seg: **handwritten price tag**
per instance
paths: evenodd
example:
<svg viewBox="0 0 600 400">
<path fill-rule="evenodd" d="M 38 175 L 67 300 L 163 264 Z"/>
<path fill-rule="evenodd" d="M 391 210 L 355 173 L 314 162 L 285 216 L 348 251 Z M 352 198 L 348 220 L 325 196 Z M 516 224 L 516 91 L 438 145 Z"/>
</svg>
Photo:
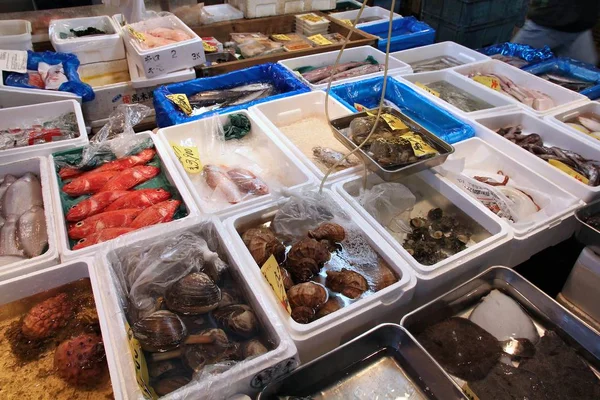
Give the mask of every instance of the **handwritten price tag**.
<svg viewBox="0 0 600 400">
<path fill-rule="evenodd" d="M 132 356 L 135 370 L 136 380 L 143 394 L 146 399 L 157 399 L 158 397 L 152 388 L 148 383 L 150 381 L 147 366 L 144 355 L 139 342 L 135 337 L 132 330 L 127 322 L 125 324 L 127 332 L 128 345 Z"/>
<path fill-rule="evenodd" d="M 307 38 L 318 45 L 329 45 L 333 44 L 332 42 L 327 39 L 321 34 L 317 34 L 309 37 Z"/>
<path fill-rule="evenodd" d="M 275 40 L 284 41 L 288 41 L 292 40 L 286 35 L 282 34 L 274 34 L 270 36 Z"/>
<path fill-rule="evenodd" d="M 353 26 L 353 22 L 351 20 L 347 19 L 341 19 L 343 20 L 339 20 L 343 23 L 350 26 Z"/>
<path fill-rule="evenodd" d="M 409 130 L 408 126 L 403 123 L 399 118 L 391 114 L 385 113 L 384 112 L 381 116 L 382 118 L 388 125 L 392 130 Z"/>
<path fill-rule="evenodd" d="M 433 154 L 438 154 L 438 151 L 436 150 L 426 142 L 424 141 L 422 137 L 411 132 L 406 134 L 401 135 L 400 137 L 408 141 L 413 149 L 415 156 L 420 157 Z"/>
<path fill-rule="evenodd" d="M 264 277 L 265 278 L 280 302 L 283 308 L 291 315 L 291 308 L 287 296 L 281 273 L 280 268 L 274 256 L 272 254 L 269 258 L 261 268 L 261 271 Z"/>
<path fill-rule="evenodd" d="M 202 165 L 200 160 L 199 153 L 197 147 L 193 146 L 184 146 L 175 144 L 171 142 L 170 144 L 174 151 L 178 159 L 184 168 L 187 172 L 193 174 L 202 172 Z"/>
<path fill-rule="evenodd" d="M 193 110 L 186 95 L 184 94 L 172 94 L 165 96 L 183 111 L 186 115 L 191 116 Z"/>
<path fill-rule="evenodd" d="M 311 13 L 312 14 L 306 14 L 298 17 L 301 19 L 306 21 L 313 22 L 313 23 L 325 21 L 325 19 L 316 15 Z"/>
<path fill-rule="evenodd" d="M 27 66 L 28 54 L 26 51 L 10 50 L 0 50 L 0 71 L 10 71 L 20 73 L 27 73 Z"/>
<path fill-rule="evenodd" d="M 146 40 L 145 36 L 141 34 L 141 33 L 129 26 L 128 29 L 131 35 L 139 41 L 141 42 L 145 42 Z"/>
<path fill-rule="evenodd" d="M 440 93 L 434 90 L 419 82 L 415 82 L 415 85 L 420 88 L 433 95 L 439 98 L 440 97 Z"/>
<path fill-rule="evenodd" d="M 493 77 L 480 75 L 473 76 L 473 80 L 484 85 L 489 87 L 497 91 L 500 91 L 501 89 L 500 83 L 498 79 Z"/>
<path fill-rule="evenodd" d="M 552 160 L 548 160 L 549 164 L 555 167 L 574 178 L 575 179 L 587 185 L 589 183 L 589 179 L 583 175 L 579 173 L 566 164 L 562 162 L 557 160 L 551 159 Z"/>
<path fill-rule="evenodd" d="M 217 47 L 210 44 L 205 41 L 202 42 L 204 50 L 207 52 L 215 52 L 217 51 Z"/>
</svg>

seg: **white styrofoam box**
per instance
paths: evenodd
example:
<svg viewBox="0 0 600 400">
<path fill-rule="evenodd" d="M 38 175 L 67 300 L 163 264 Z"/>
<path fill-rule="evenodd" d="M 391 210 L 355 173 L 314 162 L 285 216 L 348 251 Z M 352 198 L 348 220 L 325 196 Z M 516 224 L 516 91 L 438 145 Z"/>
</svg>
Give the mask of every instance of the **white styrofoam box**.
<svg viewBox="0 0 600 400">
<path fill-rule="evenodd" d="M 600 149 L 600 139 L 597 139 L 578 130 L 568 125 L 566 122 L 584 114 L 595 114 L 596 116 L 600 116 L 600 103 L 596 102 L 589 102 L 589 103 L 555 113 L 544 118 L 549 121 L 556 124 L 561 127 L 568 130 L 580 138 L 589 142 L 590 146 Z"/>
<path fill-rule="evenodd" d="M 340 51 L 329 52 L 310 55 L 282 60 L 277 62 L 292 72 L 301 67 L 312 66 L 316 68 L 327 66 L 333 66 Z M 366 60 L 370 56 L 374 58 L 381 66 L 385 65 L 385 53 L 371 46 L 361 46 L 359 47 L 345 49 L 339 62 L 341 64 L 355 61 L 357 62 Z M 395 74 L 407 74 L 412 72 L 410 66 L 403 62 L 390 57 L 388 63 L 388 75 L 391 76 Z M 350 81 L 366 79 L 377 76 L 383 76 L 384 71 L 368 74 L 356 77 L 341 79 L 332 82 L 332 86 L 339 85 Z M 316 84 L 310 83 L 296 73 L 299 79 L 303 81 L 314 90 L 327 88 L 327 83 L 321 84 Z"/>
<path fill-rule="evenodd" d="M 203 380 L 195 379 L 185 387 L 160 398 L 166 400 L 190 398 L 224 399 L 237 393 L 255 393 L 264 385 L 286 373 L 298 365 L 297 350 L 271 305 L 256 289 L 258 282 L 235 254 L 230 239 L 221 222 L 217 218 L 208 220 L 215 230 L 231 274 L 249 304 L 255 312 L 270 340 L 276 347 L 268 353 L 237 364 L 228 370 Z M 118 282 L 112 267 L 120 255 L 126 255 L 128 246 L 155 245 L 166 236 L 173 237 L 208 221 L 197 217 L 186 221 L 179 221 L 173 224 L 168 232 L 156 230 L 152 234 L 141 232 L 129 235 L 98 254 L 95 259 L 96 267 L 94 271 L 102 293 L 101 300 L 104 309 L 110 310 L 110 318 L 108 332 L 114 349 L 117 362 L 118 379 L 113 379 L 113 387 L 117 387 L 124 398 L 141 400 L 145 399 L 136 381 L 134 361 L 128 345 L 126 325 L 127 320 L 124 308 L 129 300 L 119 298 Z"/>
<path fill-rule="evenodd" d="M 32 29 L 30 21 L 26 20 L 2 20 L 0 23 L 0 49 L 7 50 L 20 50 L 24 51 L 33 49 L 32 44 L 32 38 L 31 33 Z"/>
<path fill-rule="evenodd" d="M 494 216 L 490 211 L 463 191 L 427 170 L 396 182 L 406 185 L 416 198 L 416 203 L 410 217 L 425 215 L 431 208 L 438 207 L 444 208 L 450 205 L 453 213 L 462 212 L 482 227 L 491 236 L 483 238 L 484 231 L 476 234 L 481 238 L 476 244 L 433 265 L 427 266 L 420 263 L 410 255 L 398 241 L 373 217 L 361 206 L 355 197 L 363 186 L 363 176 L 355 177 L 335 183 L 333 187 L 375 230 L 379 234 L 389 243 L 399 256 L 406 260 L 415 272 L 418 281 L 415 296 L 431 295 L 440 289 L 444 284 L 455 282 L 462 275 L 468 272 L 475 274 L 483 267 L 491 265 L 502 264 L 509 258 L 507 253 L 499 253 L 512 238 L 512 232 L 507 223 Z M 367 189 L 384 181 L 374 174 L 370 174 L 367 178 Z"/>
<path fill-rule="evenodd" d="M 564 297 L 593 319 L 600 323 L 600 293 L 597 288 L 600 287 L 600 256 L 586 246 L 583 250 L 575 263 L 565 284 L 561 292 Z"/>
<path fill-rule="evenodd" d="M 471 118 L 480 115 L 484 115 L 518 108 L 519 103 L 515 100 L 492 90 L 488 91 L 480 84 L 449 70 L 441 70 L 443 71 L 423 72 L 423 73 L 395 76 L 394 78 L 400 81 L 405 81 L 412 87 L 434 102 L 456 114 L 464 114 Z M 466 112 L 444 100 L 430 93 L 415 84 L 418 82 L 427 86 L 431 83 L 440 81 L 444 81 L 462 90 L 480 100 L 484 101 L 494 107 L 471 112 Z"/>
<path fill-rule="evenodd" d="M 272 101 L 253 106 L 249 110 L 251 114 L 256 116 L 260 123 L 264 125 L 264 131 L 269 135 L 275 137 L 280 141 L 297 157 L 301 160 L 320 181 L 326 176 L 317 165 L 298 148 L 296 144 L 285 135 L 278 127 L 279 126 L 300 121 L 308 117 L 315 116 L 326 118 L 324 108 L 326 95 L 324 91 L 314 91 Z M 329 115 L 331 119 L 341 118 L 353 113 L 334 98 L 329 96 Z M 360 164 L 331 174 L 328 178 L 328 183 L 356 174 L 363 168 Z M 332 131 L 326 132 L 307 132 L 307 134 L 315 135 L 314 144 L 319 145 L 319 135 L 333 135 Z"/>
<path fill-rule="evenodd" d="M 25 274 L 0 282 L 0 306 L 71 283 L 84 278 L 90 278 L 93 297 L 98 317 L 110 376 L 113 387 L 113 394 L 115 399 L 123 398 L 116 383 L 118 377 L 115 353 L 110 338 L 108 324 L 112 317 L 112 310 L 105 309 L 101 299 L 102 294 L 94 275 L 92 259 L 82 258 L 71 262 L 58 265 L 39 271 L 30 271 Z"/>
<path fill-rule="evenodd" d="M 587 141 L 580 138 L 569 131 L 524 111 L 511 111 L 497 115 L 475 118 L 475 123 L 471 122 L 477 136 L 492 146 L 517 159 L 523 164 L 546 178 L 564 190 L 587 203 L 600 197 L 600 186 L 589 186 L 571 177 L 552 165 L 496 133 L 498 129 L 506 127 L 520 125 L 523 134 L 537 133 L 542 139 L 545 146 L 550 147 L 554 146 L 575 152 L 587 159 L 600 160 L 600 150 L 589 145 Z"/>
<path fill-rule="evenodd" d="M 57 229 L 61 260 L 65 261 L 95 253 L 107 245 L 110 241 L 99 243 L 82 249 L 74 250 L 71 249 L 67 231 L 68 227 L 63 212 L 58 181 L 56 166 L 53 155 L 50 155 L 50 174 L 51 188 L 54 204 L 54 212 Z M 173 188 L 179 192 L 180 196 L 188 211 L 188 215 L 179 220 L 186 220 L 198 214 L 198 211 L 190 194 L 178 174 L 168 154 L 156 136 L 156 135 L 149 131 L 137 133 L 137 137 L 144 138 L 150 138 L 153 142 L 158 155 L 161 161 L 161 170 L 165 175 Z M 155 227 L 159 231 L 165 231 L 165 224 L 158 224 L 162 226 L 152 226 L 141 229 L 145 232 L 151 232 Z M 170 224 L 177 221 L 167 223 Z"/>
<path fill-rule="evenodd" d="M 18 178 L 29 172 L 35 174 L 39 179 L 41 184 L 45 218 L 48 237 L 48 247 L 47 251 L 39 256 L 9 264 L 0 267 L 0 280 L 8 279 L 15 276 L 36 271 L 57 263 L 59 258 L 56 229 L 53 214 L 54 210 L 50 174 L 47 157 L 31 157 L 25 160 L 22 160 L 9 163 L 4 163 L 0 165 L 0 176 L 4 177 L 5 175 L 10 174 Z"/>
<path fill-rule="evenodd" d="M 200 22 L 203 24 L 209 24 L 224 21 L 235 20 L 244 18 L 243 12 L 242 12 L 229 4 L 216 4 L 202 7 L 200 17 Z"/>
<path fill-rule="evenodd" d="M 391 53 L 390 56 L 406 63 L 410 65 L 419 62 L 443 56 L 449 56 L 464 64 L 468 64 L 490 60 L 491 58 L 477 51 L 450 41 L 446 41 L 425 46 L 418 47 Z"/>
<path fill-rule="evenodd" d="M 81 97 L 75 94 L 68 92 L 51 90 L 27 88 L 8 86 L 3 85 L 3 79 L 0 79 L 0 109 L 5 108 L 23 106 L 34 104 L 46 103 L 71 99 L 75 100 L 79 103 L 81 103 Z"/>
<path fill-rule="evenodd" d="M 332 10 L 336 8 L 336 0 L 308 0 L 306 1 L 310 3 L 310 8 L 307 8 L 307 10 Z"/>
<path fill-rule="evenodd" d="M 383 22 L 389 22 L 390 10 L 381 7 L 375 6 L 373 7 L 365 8 L 361 15 L 361 19 L 369 18 L 370 20 L 366 22 L 358 23 L 355 28 L 359 28 L 370 25 Z M 331 15 L 329 16 L 338 20 L 350 20 L 353 24 L 360 10 L 358 8 L 357 10 L 353 10 L 329 14 Z M 393 20 L 402 18 L 402 16 L 396 13 L 393 13 Z"/>
<path fill-rule="evenodd" d="M 54 48 L 57 52 L 72 53 L 76 55 L 81 64 L 86 64 L 117 60 L 125 58 L 125 51 L 119 29 L 116 25 L 113 19 L 105 15 L 99 16 L 54 20 L 50 22 L 49 31 L 50 40 Z M 88 27 L 94 27 L 107 33 L 103 35 L 94 35 L 79 37 L 70 37 L 66 39 L 60 39 L 60 33 L 65 33 L 70 34 L 70 29 L 84 29 Z"/>
<path fill-rule="evenodd" d="M 205 63 L 205 56 L 201 38 L 178 18 L 173 15 L 169 15 L 150 19 L 131 24 L 126 25 L 121 29 L 124 35 L 123 39 L 127 48 L 128 57 L 142 70 L 145 76 L 151 78 Z M 154 28 L 168 28 L 181 30 L 190 36 L 191 39 L 151 49 L 143 49 L 131 33 L 130 28 L 141 33 Z"/>
<path fill-rule="evenodd" d="M 147 78 L 137 65 L 133 62 L 131 58 L 128 58 L 127 61 L 129 69 L 130 79 L 130 83 L 133 88 L 151 88 L 152 91 L 159 86 L 162 85 L 195 79 L 196 76 L 194 68 L 188 68 L 173 72 L 153 78 Z"/>
<path fill-rule="evenodd" d="M 485 159 L 486 168 L 491 172 L 501 171 L 520 187 L 528 187 L 551 198 L 550 202 L 546 204 L 537 204 L 542 208 L 540 211 L 544 217 L 533 223 L 508 223 L 514 234 L 514 238 L 511 242 L 511 260 L 504 265 L 515 266 L 527 260 L 533 255 L 546 248 L 568 239 L 573 234 L 577 223 L 574 217 L 574 212 L 585 203 L 583 202 L 509 156 L 479 138 L 472 138 L 453 145 L 456 151 L 449 156 L 448 160 L 454 160 L 464 159 L 464 167 L 473 169 L 472 165 L 482 165 Z M 461 190 L 463 188 L 444 177 L 440 178 Z"/>
<path fill-rule="evenodd" d="M 75 100 L 65 100 L 48 103 L 36 104 L 5 109 L 0 109 L 0 130 L 6 129 L 25 128 L 35 125 L 40 125 L 47 121 L 51 120 L 70 112 L 75 113 L 77 121 L 79 135 L 77 137 L 70 139 L 22 147 L 0 150 L 0 162 L 4 163 L 37 156 L 47 156 L 54 152 L 64 150 L 71 147 L 77 147 L 89 143 L 82 112 L 81 107 Z"/>
<path fill-rule="evenodd" d="M 228 115 L 235 114 L 242 114 L 248 117 L 251 123 L 251 130 L 244 138 L 252 142 L 243 146 L 252 146 L 252 150 L 247 149 L 239 150 L 241 155 L 247 157 L 249 163 L 255 165 L 257 170 L 266 171 L 261 177 L 270 187 L 270 193 L 262 196 L 252 196 L 243 200 L 236 204 L 227 204 L 223 206 L 222 202 L 211 201 L 213 190 L 205 183 L 204 174 L 188 174 L 178 160 L 172 148 L 170 143 L 181 145 L 197 147 L 202 165 L 213 164 L 219 165 L 228 162 L 229 156 L 219 147 L 221 140 L 213 136 L 216 124 L 214 118 L 207 118 L 165 128 L 159 129 L 158 135 L 163 143 L 176 166 L 177 170 L 190 191 L 198 207 L 203 214 L 215 214 L 220 215 L 244 208 L 255 206 L 274 199 L 281 190 L 295 190 L 314 183 L 314 178 L 307 168 L 276 138 L 268 134 L 261 124 L 257 123 L 256 118 L 245 110 L 235 112 L 229 113 L 218 116 L 222 124 L 227 122 Z M 240 167 L 247 169 L 247 165 L 241 164 Z"/>
<path fill-rule="evenodd" d="M 254 275 L 257 283 L 256 289 L 260 292 L 260 297 L 268 298 L 296 344 L 302 363 L 307 362 L 331 350 L 381 322 L 384 315 L 407 304 L 411 299 L 415 288 L 416 280 L 406 261 L 394 255 L 393 249 L 353 210 L 348 206 L 340 196 L 328 189 L 324 189 L 323 193 L 328 196 L 348 214 L 350 218 L 360 230 L 369 245 L 384 259 L 399 278 L 398 282 L 344 307 L 340 310 L 307 324 L 300 324 L 293 320 L 276 297 L 240 236 L 238 229 L 266 222 L 272 218 L 280 207 L 290 200 L 285 198 L 278 201 L 238 213 L 225 220 L 225 225 L 236 249 L 237 256 Z"/>
<path fill-rule="evenodd" d="M 501 75 L 511 80 L 517 85 L 522 87 L 539 91 L 549 96 L 555 102 L 555 107 L 542 111 L 535 110 L 531 107 L 519 102 L 520 106 L 539 116 L 548 115 L 566 106 L 571 105 L 588 102 L 590 100 L 585 96 L 550 82 L 499 60 L 490 60 L 490 61 L 457 67 L 453 71 L 467 76 L 472 73 L 491 73 Z M 489 92 L 496 92 L 495 90 L 478 83 L 482 87 Z M 504 95 L 513 99 L 513 97 L 507 94 Z"/>
</svg>

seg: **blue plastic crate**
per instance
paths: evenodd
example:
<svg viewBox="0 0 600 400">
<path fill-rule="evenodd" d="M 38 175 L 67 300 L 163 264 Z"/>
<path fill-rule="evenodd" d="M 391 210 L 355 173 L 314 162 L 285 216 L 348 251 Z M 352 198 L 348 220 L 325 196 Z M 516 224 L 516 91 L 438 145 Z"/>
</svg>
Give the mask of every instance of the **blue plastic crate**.
<svg viewBox="0 0 600 400">
<path fill-rule="evenodd" d="M 399 108 L 403 113 L 446 142 L 452 144 L 474 137 L 475 133 L 472 127 L 459 120 L 406 85 L 388 76 L 385 99 Z M 351 110 L 356 112 L 355 103 L 368 108 L 376 108 L 379 103 L 383 85 L 383 77 L 377 77 L 366 80 L 336 86 L 331 89 L 331 95 Z"/>
<path fill-rule="evenodd" d="M 398 51 L 426 45 L 433 43 L 435 36 L 435 30 L 425 23 L 413 17 L 404 17 L 393 21 L 392 26 L 392 35 L 390 47 L 390 52 Z M 361 28 L 363 31 L 379 37 L 378 45 L 378 49 L 385 52 L 387 47 L 387 39 L 389 22 L 386 21 Z"/>
<path fill-rule="evenodd" d="M 548 46 L 538 49 L 539 48 L 534 48 L 528 45 L 507 42 L 490 46 L 476 50 L 481 53 L 489 56 L 493 56 L 499 54 L 506 56 L 517 57 L 529 63 L 521 69 L 524 69 L 534 64 L 554 58 L 554 54 Z"/>
<path fill-rule="evenodd" d="M 463 28 L 485 24 L 493 24 L 501 20 L 512 19 L 516 22 L 522 18 L 524 9 L 528 6 L 528 0 L 423 0 L 422 12 L 458 27 Z"/>
<path fill-rule="evenodd" d="M 599 69 L 592 65 L 568 58 L 555 58 L 523 68 L 523 70 L 531 73 L 537 76 L 549 73 L 556 73 L 569 76 L 591 82 L 595 82 L 595 85 L 581 91 L 579 93 L 584 95 L 593 100 L 600 98 L 600 69 Z"/>
</svg>

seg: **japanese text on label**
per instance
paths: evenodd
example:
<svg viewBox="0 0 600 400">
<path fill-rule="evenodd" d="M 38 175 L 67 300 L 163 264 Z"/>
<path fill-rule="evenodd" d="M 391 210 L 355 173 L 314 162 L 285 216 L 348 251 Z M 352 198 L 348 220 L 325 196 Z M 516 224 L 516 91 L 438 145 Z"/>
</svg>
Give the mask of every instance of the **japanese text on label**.
<svg viewBox="0 0 600 400">
<path fill-rule="evenodd" d="M 281 304 L 284 309 L 291 315 L 291 308 L 287 296 L 281 273 L 280 268 L 274 256 L 272 254 L 269 258 L 261 268 L 261 272 L 277 297 Z"/>
<path fill-rule="evenodd" d="M 415 82 L 415 85 L 420 88 L 433 95 L 439 98 L 440 97 L 440 93 L 434 90 L 419 82 Z"/>
<path fill-rule="evenodd" d="M 202 165 L 200 160 L 199 153 L 197 147 L 193 146 L 184 146 L 170 143 L 179 161 L 187 172 L 193 174 L 202 172 Z"/>
<path fill-rule="evenodd" d="M 166 97 L 183 111 L 186 115 L 190 116 L 192 113 L 192 108 L 186 95 L 184 94 L 170 94 L 166 96 Z"/>
<path fill-rule="evenodd" d="M 318 45 L 330 45 L 333 43 L 327 39 L 321 34 L 316 34 L 318 35 L 314 35 L 307 38 Z"/>
<path fill-rule="evenodd" d="M 144 355 L 139 342 L 134 336 L 133 331 L 127 322 L 125 324 L 127 332 L 128 345 L 132 356 L 135 372 L 137 382 L 145 398 L 150 399 L 157 399 L 158 397 L 152 388 L 148 383 L 150 381 L 147 366 Z"/>
</svg>

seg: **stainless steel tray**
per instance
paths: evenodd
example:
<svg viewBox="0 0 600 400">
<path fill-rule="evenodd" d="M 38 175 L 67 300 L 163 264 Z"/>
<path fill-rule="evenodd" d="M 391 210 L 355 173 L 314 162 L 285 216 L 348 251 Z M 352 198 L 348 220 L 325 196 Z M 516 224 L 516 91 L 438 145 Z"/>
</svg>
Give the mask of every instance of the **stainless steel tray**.
<svg viewBox="0 0 600 400">
<path fill-rule="evenodd" d="M 405 329 L 396 324 L 382 324 L 349 342 L 290 373 L 289 375 L 270 384 L 258 395 L 257 400 L 265 400 L 281 398 L 287 395 L 291 398 L 309 396 L 316 398 L 339 399 L 362 398 L 366 399 L 387 398 L 402 398 L 405 393 L 396 393 L 401 387 L 403 382 L 408 381 L 419 390 L 422 397 L 428 399 L 451 400 L 466 399 L 459 388 L 433 359 L 425 351 Z"/>
<path fill-rule="evenodd" d="M 426 129 L 408 117 L 392 107 L 383 107 L 382 113 L 389 113 L 401 119 L 413 132 L 418 133 L 433 147 L 440 153 L 439 155 L 429 158 L 404 166 L 396 168 L 385 168 L 378 163 L 365 151 L 361 148 L 358 152 L 354 153 L 364 161 L 367 166 L 385 181 L 393 181 L 439 165 L 443 163 L 449 155 L 454 152 L 454 148 Z M 335 119 L 331 121 L 334 128 L 334 136 L 351 151 L 359 147 L 341 131 L 346 129 L 354 119 L 367 116 L 367 111 Z M 381 119 L 379 124 L 387 123 Z"/>
<path fill-rule="evenodd" d="M 600 213 L 600 199 L 590 203 L 576 211 L 575 215 L 580 224 L 575 237 L 582 243 L 590 247 L 595 253 L 600 254 L 600 231 L 594 228 L 583 221 L 584 219 L 593 214 Z"/>
</svg>

